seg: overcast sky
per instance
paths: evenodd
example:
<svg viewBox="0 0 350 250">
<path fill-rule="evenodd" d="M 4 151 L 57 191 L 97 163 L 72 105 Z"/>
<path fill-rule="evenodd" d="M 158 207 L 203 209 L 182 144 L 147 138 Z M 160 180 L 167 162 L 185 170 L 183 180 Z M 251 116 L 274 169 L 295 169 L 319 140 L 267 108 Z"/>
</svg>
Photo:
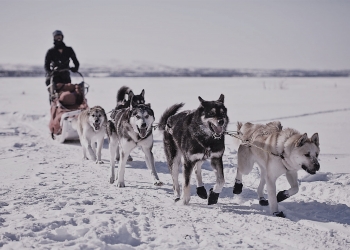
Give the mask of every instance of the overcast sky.
<svg viewBox="0 0 350 250">
<path fill-rule="evenodd" d="M 111 65 L 136 63 L 155 64 L 178 67 L 248 68 L 269 69 L 277 68 L 286 69 L 350 69 L 350 1 L 346 1 L 270 0 L 249 1 L 191 0 L 182 1 L 176 0 L 136 0 L 115 1 L 95 0 L 46 1 L 0 0 L 0 29 L 1 33 L 0 64 L 18 64 L 43 65 L 46 52 L 53 45 L 52 32 L 56 29 L 63 30 L 65 44 L 73 47 L 82 65 Z"/>
</svg>

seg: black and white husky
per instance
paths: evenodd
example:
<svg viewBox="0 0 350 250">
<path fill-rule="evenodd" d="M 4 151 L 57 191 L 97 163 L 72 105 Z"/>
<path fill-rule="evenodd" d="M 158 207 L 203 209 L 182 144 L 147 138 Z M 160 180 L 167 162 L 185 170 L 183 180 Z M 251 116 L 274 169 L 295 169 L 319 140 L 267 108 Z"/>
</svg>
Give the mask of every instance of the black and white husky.
<svg viewBox="0 0 350 250">
<path fill-rule="evenodd" d="M 110 116 L 113 120 L 118 110 L 125 108 L 127 108 L 130 106 L 130 102 L 131 100 L 133 101 L 133 105 L 144 104 L 145 104 L 145 99 L 144 97 L 145 93 L 144 88 L 139 95 L 135 95 L 132 90 L 128 87 L 127 86 L 123 86 L 118 90 L 117 95 L 117 103 L 115 108 L 112 112 Z"/>
<path fill-rule="evenodd" d="M 200 105 L 197 109 L 190 111 L 177 112 L 184 104 L 176 104 L 167 109 L 162 116 L 159 123 L 159 129 L 164 131 L 164 147 L 169 169 L 173 180 L 173 187 L 175 194 L 175 201 L 180 200 L 180 190 L 178 177 L 181 160 L 183 161 L 183 170 L 184 180 L 182 194 L 183 204 L 188 204 L 190 200 L 190 180 L 192 171 L 195 169 L 197 181 L 197 193 L 200 198 L 204 199 L 208 199 L 208 205 L 216 204 L 225 182 L 224 178 L 222 157 L 225 149 L 224 140 L 224 133 L 229 120 L 226 107 L 224 105 L 224 95 L 221 95 L 217 101 L 206 101 L 199 97 Z M 216 184 L 210 190 L 209 198 L 202 181 L 201 168 L 202 163 L 208 159 L 212 160 L 210 161 L 216 175 Z"/>
<path fill-rule="evenodd" d="M 131 99 L 130 107 L 118 110 L 113 121 L 109 120 L 107 127 L 107 133 L 110 140 L 109 145 L 110 154 L 111 158 L 110 163 L 110 183 L 113 184 L 115 179 L 115 161 L 117 148 L 119 147 L 119 151 L 120 157 L 118 169 L 117 184 L 118 187 L 125 187 L 124 175 L 126 162 L 132 150 L 137 146 L 141 147 L 145 155 L 146 164 L 154 180 L 154 185 L 159 186 L 163 184 L 160 180 L 155 169 L 155 164 L 152 151 L 153 143 L 152 125 L 155 119 L 154 117 L 154 113 L 149 104 L 141 104 L 134 106 Z"/>
</svg>

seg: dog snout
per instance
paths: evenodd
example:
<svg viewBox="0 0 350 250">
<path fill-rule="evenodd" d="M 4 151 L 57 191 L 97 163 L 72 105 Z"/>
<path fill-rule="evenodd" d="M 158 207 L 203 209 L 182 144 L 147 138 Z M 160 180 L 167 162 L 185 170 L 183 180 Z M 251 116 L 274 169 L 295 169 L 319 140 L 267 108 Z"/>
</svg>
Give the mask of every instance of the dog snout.
<svg viewBox="0 0 350 250">
<path fill-rule="evenodd" d="M 146 123 L 142 123 L 141 126 L 141 128 L 146 128 L 147 124 Z"/>
<path fill-rule="evenodd" d="M 99 123 L 99 119 L 95 119 L 95 123 Z"/>
<path fill-rule="evenodd" d="M 218 120 L 218 123 L 221 127 L 224 123 L 224 120 L 222 119 L 220 120 Z"/>
</svg>

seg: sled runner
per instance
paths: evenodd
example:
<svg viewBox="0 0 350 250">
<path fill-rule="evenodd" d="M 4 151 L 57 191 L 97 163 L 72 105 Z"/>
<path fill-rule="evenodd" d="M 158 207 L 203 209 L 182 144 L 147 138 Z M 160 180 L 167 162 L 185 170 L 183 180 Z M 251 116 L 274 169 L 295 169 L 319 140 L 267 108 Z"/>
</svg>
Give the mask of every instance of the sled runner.
<svg viewBox="0 0 350 250">
<path fill-rule="evenodd" d="M 82 111 L 88 108 L 87 99 L 85 98 L 87 93 L 89 89 L 89 85 L 84 82 L 84 78 L 82 74 L 78 72 L 75 72 L 80 75 L 82 79 L 81 83 L 76 84 L 68 83 L 56 83 L 53 81 L 54 75 L 63 71 L 68 71 L 68 69 L 63 70 L 54 70 L 51 75 L 50 79 L 50 83 L 47 88 L 49 92 L 51 119 L 50 117 L 49 127 L 51 134 L 52 139 L 56 139 L 60 142 L 63 143 L 68 140 L 80 140 L 77 132 L 72 125 L 72 121 L 77 118 L 78 114 Z"/>
</svg>

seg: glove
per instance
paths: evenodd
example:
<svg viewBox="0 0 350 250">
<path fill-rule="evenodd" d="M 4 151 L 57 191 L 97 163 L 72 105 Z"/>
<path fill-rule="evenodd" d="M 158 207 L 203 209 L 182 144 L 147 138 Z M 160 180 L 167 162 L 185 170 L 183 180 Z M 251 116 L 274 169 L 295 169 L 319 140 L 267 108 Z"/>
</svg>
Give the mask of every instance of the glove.
<svg viewBox="0 0 350 250">
<path fill-rule="evenodd" d="M 73 72 L 77 72 L 78 71 L 75 67 L 71 67 L 70 70 Z"/>
</svg>

